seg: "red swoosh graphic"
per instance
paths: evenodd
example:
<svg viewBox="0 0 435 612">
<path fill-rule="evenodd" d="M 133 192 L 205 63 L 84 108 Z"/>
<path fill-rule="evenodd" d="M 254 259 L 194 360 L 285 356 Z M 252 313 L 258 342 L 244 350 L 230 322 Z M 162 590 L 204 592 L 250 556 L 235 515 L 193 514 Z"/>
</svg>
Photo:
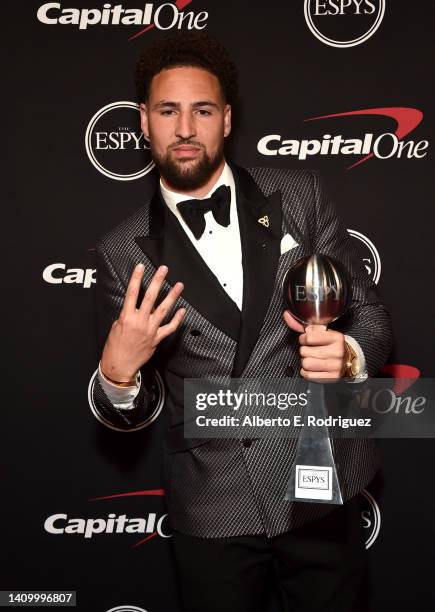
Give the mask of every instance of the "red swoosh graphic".
<svg viewBox="0 0 435 612">
<path fill-rule="evenodd" d="M 128 38 L 128 42 L 138 37 L 151 29 L 155 27 L 155 24 L 150 24 L 150 25 Z M 182 10 L 184 8 L 193 1 L 191 0 L 176 0 L 176 2 L 174 3 L 178 10 Z"/>
<path fill-rule="evenodd" d="M 379 115 L 393 118 L 397 123 L 396 131 L 394 133 L 399 140 L 405 137 L 419 125 L 423 118 L 423 113 L 417 109 L 405 107 L 386 107 L 382 108 L 378 108 L 359 110 L 314 117 L 303 121 L 312 121 L 322 119 L 347 116 L 362 115 Z M 375 155 L 370 153 L 357 162 L 347 168 L 349 170 L 361 164 Z"/>
<path fill-rule="evenodd" d="M 106 500 L 109 499 L 129 497 L 138 496 L 164 496 L 165 494 L 164 489 L 151 489 L 149 490 L 142 490 L 99 497 L 94 498 L 90 498 L 88 501 Z M 155 531 L 132 546 L 134 548 L 148 541 L 158 535 L 157 531 Z"/>
<path fill-rule="evenodd" d="M 399 395 L 412 386 L 413 382 L 420 377 L 421 373 L 419 369 L 413 366 L 402 364 L 386 363 L 380 371 L 390 375 L 396 380 L 393 389 L 395 394 Z"/>
<path fill-rule="evenodd" d="M 104 500 L 118 498 L 138 496 L 164 496 L 165 494 L 164 489 L 153 489 L 149 490 L 142 490 L 124 493 L 117 494 L 92 498 L 87 501 L 91 501 Z"/>
<path fill-rule="evenodd" d="M 155 531 L 132 546 L 132 548 L 134 548 L 148 541 L 158 535 L 159 534 Z"/>
</svg>

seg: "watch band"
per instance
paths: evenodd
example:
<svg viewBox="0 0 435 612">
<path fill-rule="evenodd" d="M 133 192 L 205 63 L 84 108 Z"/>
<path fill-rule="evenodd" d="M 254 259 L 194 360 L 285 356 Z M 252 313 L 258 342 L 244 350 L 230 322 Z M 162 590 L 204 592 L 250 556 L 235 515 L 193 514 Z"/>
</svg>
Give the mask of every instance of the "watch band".
<svg viewBox="0 0 435 612">
<path fill-rule="evenodd" d="M 357 354 L 351 345 L 346 341 L 345 342 L 347 351 L 346 364 L 346 369 L 344 373 L 344 378 L 355 378 L 360 371 L 360 366 L 359 359 Z"/>
</svg>

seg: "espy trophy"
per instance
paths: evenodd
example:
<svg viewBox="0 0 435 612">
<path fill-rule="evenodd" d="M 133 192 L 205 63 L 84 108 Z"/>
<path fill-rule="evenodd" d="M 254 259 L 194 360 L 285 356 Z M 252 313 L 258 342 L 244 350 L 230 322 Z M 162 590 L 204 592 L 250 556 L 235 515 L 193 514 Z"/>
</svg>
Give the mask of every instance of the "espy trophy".
<svg viewBox="0 0 435 612">
<path fill-rule="evenodd" d="M 347 272 L 341 264 L 329 256 L 318 254 L 314 254 L 300 259 L 286 272 L 283 283 L 283 296 L 285 306 L 295 318 L 305 325 L 315 325 L 324 330 L 328 324 L 340 317 L 348 307 L 351 297 Z M 307 426 L 306 422 L 300 433 L 294 462 L 287 488 L 285 500 L 337 504 L 344 504 L 341 493 L 327 425 Z M 328 414 L 323 383 L 309 381 L 307 391 L 309 399 L 305 413 L 317 419 L 325 419 Z"/>
</svg>

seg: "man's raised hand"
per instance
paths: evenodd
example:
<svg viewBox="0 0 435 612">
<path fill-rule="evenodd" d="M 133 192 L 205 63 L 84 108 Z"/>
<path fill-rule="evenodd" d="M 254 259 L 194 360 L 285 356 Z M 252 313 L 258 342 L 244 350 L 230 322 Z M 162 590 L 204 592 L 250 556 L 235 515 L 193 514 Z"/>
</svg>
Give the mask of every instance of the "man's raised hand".
<svg viewBox="0 0 435 612">
<path fill-rule="evenodd" d="M 144 269 L 144 264 L 138 264 L 131 275 L 120 314 L 118 319 L 114 321 L 104 347 L 101 359 L 101 370 L 110 379 L 121 382 L 132 381 L 140 367 L 151 358 L 160 342 L 167 336 L 175 331 L 185 315 L 185 308 L 178 309 L 169 322 L 162 326 L 161 323 L 180 295 L 184 287 L 183 283 L 177 282 L 160 304 L 155 308 L 156 300 L 168 270 L 167 266 L 160 266 L 152 278 L 142 300 L 140 307 L 136 308 Z"/>
</svg>

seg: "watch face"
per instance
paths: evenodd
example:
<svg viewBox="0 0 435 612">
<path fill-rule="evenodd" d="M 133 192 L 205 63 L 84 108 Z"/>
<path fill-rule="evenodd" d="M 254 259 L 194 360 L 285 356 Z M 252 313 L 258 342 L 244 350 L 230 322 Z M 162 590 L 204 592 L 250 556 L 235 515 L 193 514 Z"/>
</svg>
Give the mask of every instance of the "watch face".
<svg viewBox="0 0 435 612">
<path fill-rule="evenodd" d="M 359 361 L 358 356 L 352 347 L 346 342 L 348 352 L 347 363 L 347 368 L 348 376 L 355 377 L 360 371 L 360 365 Z"/>
<path fill-rule="evenodd" d="M 352 376 L 356 376 L 359 372 L 359 361 L 357 357 L 355 356 L 354 356 L 351 361 L 351 366 L 350 368 Z"/>
</svg>

